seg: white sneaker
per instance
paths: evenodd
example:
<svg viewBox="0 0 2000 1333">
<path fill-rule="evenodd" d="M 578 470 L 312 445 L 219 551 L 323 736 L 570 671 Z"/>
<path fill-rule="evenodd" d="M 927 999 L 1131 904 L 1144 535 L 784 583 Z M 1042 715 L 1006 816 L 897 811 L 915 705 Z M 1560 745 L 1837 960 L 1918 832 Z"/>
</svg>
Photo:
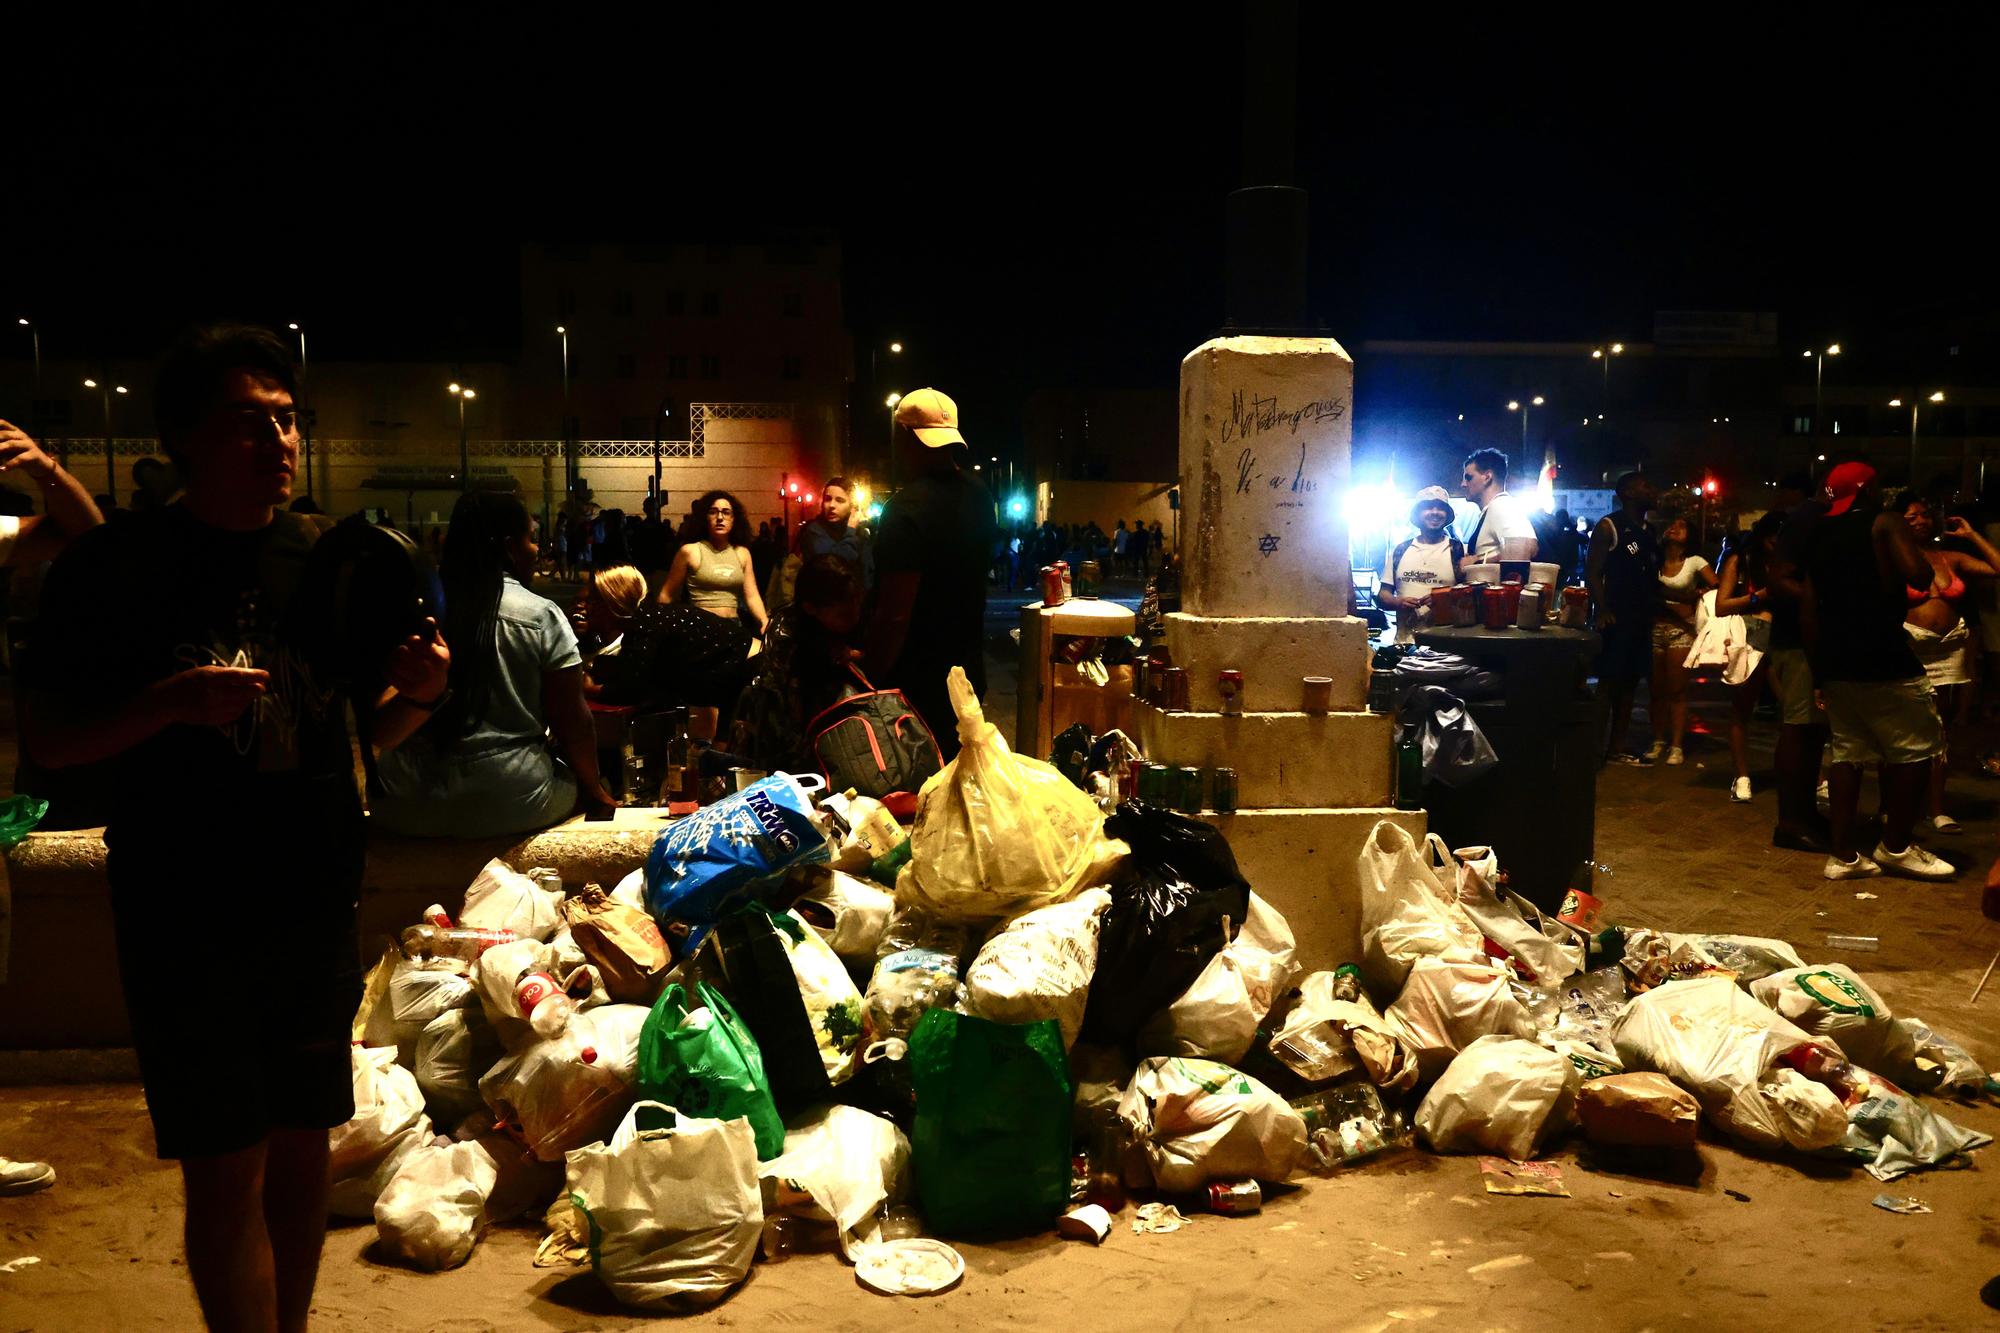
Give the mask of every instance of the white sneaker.
<svg viewBox="0 0 2000 1333">
<path fill-rule="evenodd" d="M 15 1196 L 29 1194 L 51 1186 L 56 1178 L 54 1169 L 46 1163 L 34 1162 L 19 1162 L 0 1156 L 0 1196 Z"/>
<path fill-rule="evenodd" d="M 1735 779 L 1731 789 L 1729 798 L 1732 802 L 1745 803 L 1752 800 L 1752 794 L 1750 781 L 1746 776 Z"/>
<path fill-rule="evenodd" d="M 1873 877 L 1882 873 L 1882 868 L 1871 859 L 1857 854 L 1851 861 L 1844 862 L 1833 856 L 1829 856 L 1823 869 L 1824 878 L 1833 881 Z"/>
<path fill-rule="evenodd" d="M 1659 761 L 1667 753 L 1668 748 L 1665 742 L 1656 739 L 1644 753 L 1643 758 L 1644 762 L 1651 763 Z"/>
<path fill-rule="evenodd" d="M 1665 762 L 1666 766 L 1681 766 L 1684 762 L 1684 753 L 1682 747 L 1671 747 L 1666 753 Z"/>
<path fill-rule="evenodd" d="M 1957 873 L 1952 865 L 1913 842 L 1901 853 L 1892 853 L 1879 843 L 1872 857 L 1886 873 L 1919 880 L 1940 881 L 1952 879 Z"/>
</svg>

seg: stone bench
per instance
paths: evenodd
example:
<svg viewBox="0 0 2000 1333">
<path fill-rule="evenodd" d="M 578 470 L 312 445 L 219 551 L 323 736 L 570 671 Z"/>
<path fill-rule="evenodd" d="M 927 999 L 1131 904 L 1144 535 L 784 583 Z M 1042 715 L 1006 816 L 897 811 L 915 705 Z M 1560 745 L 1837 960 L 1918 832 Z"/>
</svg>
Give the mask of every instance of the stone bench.
<svg viewBox="0 0 2000 1333">
<path fill-rule="evenodd" d="M 11 913 L 11 949 L 6 981 L 0 985 L 0 1052 L 115 1048 L 129 1045 L 129 1028 L 117 968 L 102 830 L 33 833 L 7 853 L 0 875 L 0 918 Z M 611 821 L 588 821 L 580 817 L 524 837 L 481 840 L 421 839 L 379 834 L 369 838 L 359 914 L 364 957 L 376 957 L 386 941 L 420 919 L 423 907 L 438 901 L 455 914 L 466 888 L 488 860 L 499 857 L 515 868 L 552 867 L 572 886 L 594 881 L 609 888 L 643 863 L 667 817 L 660 809 L 620 809 Z M 162 941 L 162 947 L 186 951 L 189 966 L 245 967 L 247 1003 L 257 1003 L 255 975 L 282 961 L 240 956 L 230 940 L 232 923 L 205 921 L 191 907 L 183 937 Z M 281 867 L 274 867 L 274 893 L 283 891 Z M 199 861 L 200 841 L 190 838 L 189 856 Z"/>
</svg>

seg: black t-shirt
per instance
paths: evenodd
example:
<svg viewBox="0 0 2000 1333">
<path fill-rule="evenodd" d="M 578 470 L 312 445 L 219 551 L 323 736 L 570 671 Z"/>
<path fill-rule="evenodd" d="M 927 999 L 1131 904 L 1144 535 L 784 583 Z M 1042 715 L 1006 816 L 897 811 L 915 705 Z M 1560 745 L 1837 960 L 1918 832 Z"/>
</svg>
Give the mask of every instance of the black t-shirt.
<svg viewBox="0 0 2000 1333">
<path fill-rule="evenodd" d="M 1817 681 L 1875 682 L 1904 680 L 1924 674 L 1903 625 L 1907 605 L 1901 580 L 1884 577 L 1872 534 L 1878 511 L 1850 512 L 1818 519 L 1812 533 L 1807 564 L 1816 609 L 1817 633 L 1812 649 L 1812 668 Z"/>
<path fill-rule="evenodd" d="M 1614 538 L 1606 557 L 1603 574 L 1607 607 L 1627 629 L 1650 622 L 1659 599 L 1658 578 L 1662 563 L 1656 539 L 1650 527 L 1641 519 L 1630 516 L 1621 509 L 1606 516 L 1613 527 Z"/>
<path fill-rule="evenodd" d="M 875 565 L 879 580 L 904 571 L 921 575 L 910 626 L 902 653 L 881 685 L 893 685 L 930 698 L 942 697 L 950 666 L 963 666 L 976 690 L 985 691 L 983 636 L 985 598 L 997 523 L 992 501 L 985 488 L 965 473 L 950 471 L 922 477 L 901 490 L 888 502 L 875 544 Z"/>
<path fill-rule="evenodd" d="M 1795 577 L 1802 581 L 1807 577 L 1809 559 L 1815 526 L 1826 515 L 1827 505 L 1823 499 L 1809 499 L 1791 510 L 1779 530 L 1774 561 L 1791 567 Z M 1773 649 L 1802 649 L 1805 643 L 1798 602 L 1781 596 L 1774 596 L 1771 601 L 1771 645 Z"/>
<path fill-rule="evenodd" d="M 21 673 L 24 686 L 61 699 L 80 714 L 108 712 L 155 682 L 200 665 L 266 669 L 271 677 L 268 694 L 227 728 L 174 724 L 104 764 L 111 826 L 190 827 L 194 821 L 262 830 L 274 823 L 302 835 L 311 819 L 349 820 L 357 808 L 343 695 L 315 680 L 315 671 L 287 646 L 283 620 L 320 529 L 306 516 L 282 512 L 259 532 L 237 533 L 208 526 L 177 504 L 94 529 L 83 536 L 53 565 Z"/>
</svg>

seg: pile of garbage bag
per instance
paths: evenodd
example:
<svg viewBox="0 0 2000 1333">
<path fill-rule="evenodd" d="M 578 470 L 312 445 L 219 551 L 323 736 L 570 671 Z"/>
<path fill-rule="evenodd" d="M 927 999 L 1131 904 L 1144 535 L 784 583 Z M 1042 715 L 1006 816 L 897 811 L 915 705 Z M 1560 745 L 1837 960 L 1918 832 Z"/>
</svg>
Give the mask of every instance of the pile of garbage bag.
<svg viewBox="0 0 2000 1333">
<path fill-rule="evenodd" d="M 879 802 L 773 775 L 669 825 L 628 877 L 609 889 L 493 862 L 469 886 L 456 914 L 434 904 L 379 961 L 354 1022 L 354 1118 L 331 1135 L 331 1211 L 375 1223 L 383 1251 L 420 1270 L 463 1264 L 488 1228 L 520 1217 L 547 1227 L 537 1264 L 587 1263 L 615 1298 L 638 1309 L 689 1310 L 723 1299 L 761 1261 L 812 1248 L 841 1255 L 876 1290 L 931 1290 L 963 1273 L 935 1238 L 1092 1234 L 1136 1192 L 1225 1213 L 1255 1210 L 1263 1185 L 1334 1173 L 1403 1147 L 1531 1159 L 1576 1130 L 1605 1148 L 1687 1149 L 1700 1122 L 1753 1146 L 1850 1159 L 1883 1179 L 1949 1161 L 1985 1143 L 1907 1092 L 1977 1094 L 1994 1086 L 1972 1058 L 1839 965 L 1809 965 L 1780 940 L 1635 931 L 1590 936 L 1514 897 L 1487 849 L 1453 851 L 1384 820 L 1360 854 L 1362 945 L 1356 962 L 1303 975 L 1292 927 L 1243 876 L 1224 836 L 1208 823 L 1135 799 L 1105 814 L 1054 766 L 1011 753 L 955 672 L 962 752 L 921 790 L 907 831 Z"/>
</svg>

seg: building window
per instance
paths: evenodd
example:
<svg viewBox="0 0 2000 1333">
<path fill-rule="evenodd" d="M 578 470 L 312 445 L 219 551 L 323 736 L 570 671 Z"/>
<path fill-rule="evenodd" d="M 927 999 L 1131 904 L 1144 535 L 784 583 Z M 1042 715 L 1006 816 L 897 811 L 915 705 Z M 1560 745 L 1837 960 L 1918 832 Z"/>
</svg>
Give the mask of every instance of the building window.
<svg viewBox="0 0 2000 1333">
<path fill-rule="evenodd" d="M 804 305 L 802 293 L 790 292 L 783 296 L 782 312 L 785 317 L 802 317 L 804 313 Z"/>
<path fill-rule="evenodd" d="M 720 359 L 718 354 L 702 354 L 699 359 L 699 378 L 708 381 L 720 380 L 721 376 Z"/>
<path fill-rule="evenodd" d="M 707 317 L 720 316 L 720 296 L 718 291 L 706 291 L 701 294 L 700 301 L 700 315 Z"/>
<path fill-rule="evenodd" d="M 669 354 L 667 361 L 667 379 L 672 380 L 686 380 L 689 376 L 689 357 L 685 354 Z"/>
<path fill-rule="evenodd" d="M 793 354 L 787 354 L 783 357 L 782 366 L 782 378 L 786 380 L 801 380 L 804 376 L 804 360 L 801 355 Z"/>
<path fill-rule="evenodd" d="M 637 377 L 636 356 L 628 353 L 618 354 L 615 360 L 615 375 L 621 379 L 632 379 Z"/>
<path fill-rule="evenodd" d="M 629 289 L 622 289 L 614 293 L 612 305 L 612 312 L 614 316 L 629 317 L 634 314 L 634 293 Z"/>
<path fill-rule="evenodd" d="M 666 313 L 670 316 L 684 316 L 686 312 L 686 294 L 684 290 L 675 289 L 668 292 L 665 298 L 665 305 Z"/>
<path fill-rule="evenodd" d="M 575 291 L 571 289 L 560 289 L 557 294 L 557 314 L 565 316 L 574 316 L 577 309 L 577 299 Z"/>
<path fill-rule="evenodd" d="M 1808 414 L 1793 417 L 1791 425 L 1791 433 L 1797 435 L 1807 435 L 1812 433 L 1811 424 L 1811 418 Z"/>
</svg>

